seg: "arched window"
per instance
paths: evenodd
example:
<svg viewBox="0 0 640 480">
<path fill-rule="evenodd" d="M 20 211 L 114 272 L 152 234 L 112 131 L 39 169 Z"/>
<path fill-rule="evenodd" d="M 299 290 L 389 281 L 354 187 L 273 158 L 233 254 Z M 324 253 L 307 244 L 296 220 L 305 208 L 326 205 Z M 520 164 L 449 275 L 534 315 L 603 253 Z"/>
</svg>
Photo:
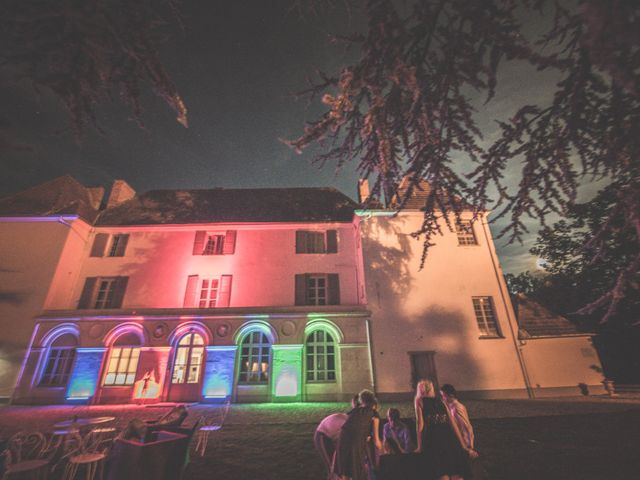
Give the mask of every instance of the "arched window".
<svg viewBox="0 0 640 480">
<path fill-rule="evenodd" d="M 243 338 L 241 345 L 240 368 L 239 383 L 251 384 L 262 383 L 267 383 L 269 378 L 270 357 L 271 343 L 266 335 L 261 331 L 252 331 Z"/>
<path fill-rule="evenodd" d="M 105 376 L 103 386 L 124 386 L 133 385 L 135 379 L 138 362 L 140 354 L 140 340 L 136 334 L 132 333 L 124 333 L 117 338 L 111 348 Z"/>
<path fill-rule="evenodd" d="M 306 376 L 308 382 L 331 382 L 336 380 L 335 353 L 335 342 L 333 336 L 328 332 L 324 330 L 315 330 L 308 335 L 306 341 Z"/>
<path fill-rule="evenodd" d="M 74 362 L 77 343 L 76 337 L 70 333 L 66 333 L 56 338 L 51 345 L 49 349 L 47 360 L 40 379 L 39 385 L 47 387 L 62 386 L 66 385 Z"/>
<path fill-rule="evenodd" d="M 202 336 L 197 333 L 190 332 L 183 336 L 179 341 L 176 351 L 172 380 L 172 384 L 193 383 L 199 383 L 201 372 L 204 356 L 204 341 Z"/>
</svg>

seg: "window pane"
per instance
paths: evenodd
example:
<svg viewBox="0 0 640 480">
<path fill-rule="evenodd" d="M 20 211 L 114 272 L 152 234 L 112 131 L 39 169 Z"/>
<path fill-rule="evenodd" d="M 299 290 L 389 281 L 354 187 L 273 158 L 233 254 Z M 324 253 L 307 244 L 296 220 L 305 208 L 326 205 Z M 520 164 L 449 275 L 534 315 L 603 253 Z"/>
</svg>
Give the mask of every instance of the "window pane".
<svg viewBox="0 0 640 480">
<path fill-rule="evenodd" d="M 333 341 L 333 337 L 327 332 L 322 330 L 316 330 L 307 336 L 306 345 L 306 357 L 307 381 L 335 381 L 335 345 Z"/>
</svg>

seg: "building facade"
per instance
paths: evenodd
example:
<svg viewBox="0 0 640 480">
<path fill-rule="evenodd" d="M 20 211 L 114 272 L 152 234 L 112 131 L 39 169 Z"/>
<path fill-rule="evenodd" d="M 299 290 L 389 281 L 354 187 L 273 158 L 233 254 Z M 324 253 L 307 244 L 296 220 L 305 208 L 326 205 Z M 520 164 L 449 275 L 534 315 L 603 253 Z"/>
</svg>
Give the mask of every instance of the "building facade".
<svg viewBox="0 0 640 480">
<path fill-rule="evenodd" d="M 453 384 L 462 392 L 489 397 L 529 397 L 546 385 L 531 383 L 517 323 L 484 214 L 474 223 L 467 214 L 453 232 L 445 227 L 421 270 L 422 243 L 410 237 L 420 227 L 422 213 L 410 203 L 405 210 L 363 208 L 335 189 L 285 189 L 153 191 L 139 196 L 121 182 L 93 222 L 74 217 L 74 241 L 56 254 L 54 274 L 35 280 L 47 293 L 39 311 L 24 321 L 32 327 L 13 397 L 15 403 L 112 403 L 178 401 L 280 402 L 345 400 L 364 387 L 376 390 L 383 398 L 410 398 L 417 379 L 425 377 Z M 566 386 L 598 383 L 577 361 L 565 380 Z"/>
</svg>

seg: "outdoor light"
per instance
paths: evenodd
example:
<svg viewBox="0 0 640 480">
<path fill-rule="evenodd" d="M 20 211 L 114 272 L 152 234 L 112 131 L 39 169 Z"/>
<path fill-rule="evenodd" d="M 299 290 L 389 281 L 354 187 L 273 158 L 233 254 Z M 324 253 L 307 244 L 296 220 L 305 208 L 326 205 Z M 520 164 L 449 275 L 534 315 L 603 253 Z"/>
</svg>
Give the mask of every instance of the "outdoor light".
<svg viewBox="0 0 640 480">
<path fill-rule="evenodd" d="M 232 392 L 236 351 L 237 346 L 209 346 L 207 350 L 202 396 L 207 399 L 225 399 L 231 396 Z"/>
<path fill-rule="evenodd" d="M 272 345 L 273 359 L 273 397 L 274 401 L 299 401 L 301 397 L 302 357 L 303 345 Z"/>
<path fill-rule="evenodd" d="M 78 400 L 87 400 L 92 397 L 95 393 L 105 348 L 78 348 L 76 351 L 76 358 L 66 393 L 66 399 L 71 401 Z"/>
</svg>

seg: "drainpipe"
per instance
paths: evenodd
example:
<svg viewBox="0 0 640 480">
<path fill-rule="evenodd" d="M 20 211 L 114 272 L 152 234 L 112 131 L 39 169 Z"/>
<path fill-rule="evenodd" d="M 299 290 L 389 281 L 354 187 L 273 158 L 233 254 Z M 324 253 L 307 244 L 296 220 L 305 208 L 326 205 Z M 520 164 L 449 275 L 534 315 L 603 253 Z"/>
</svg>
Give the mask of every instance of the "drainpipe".
<svg viewBox="0 0 640 480">
<path fill-rule="evenodd" d="M 492 239 L 488 232 L 489 227 L 485 219 L 485 214 L 481 214 L 481 222 L 486 243 L 489 248 L 489 252 L 495 276 L 498 283 L 501 299 L 504 305 L 514 347 L 518 360 L 520 366 L 528 397 L 533 398 L 535 397 L 527 370 L 526 365 L 522 351 L 518 342 L 517 331 L 514 327 L 514 319 L 512 315 L 513 309 L 506 293 L 506 285 L 502 276 Z"/>
<path fill-rule="evenodd" d="M 376 389 L 374 369 L 373 350 L 372 340 L 371 335 L 371 320 L 372 319 L 368 318 L 365 320 L 366 324 L 366 328 L 369 356 L 370 378 L 373 391 L 377 393 Z"/>
</svg>

